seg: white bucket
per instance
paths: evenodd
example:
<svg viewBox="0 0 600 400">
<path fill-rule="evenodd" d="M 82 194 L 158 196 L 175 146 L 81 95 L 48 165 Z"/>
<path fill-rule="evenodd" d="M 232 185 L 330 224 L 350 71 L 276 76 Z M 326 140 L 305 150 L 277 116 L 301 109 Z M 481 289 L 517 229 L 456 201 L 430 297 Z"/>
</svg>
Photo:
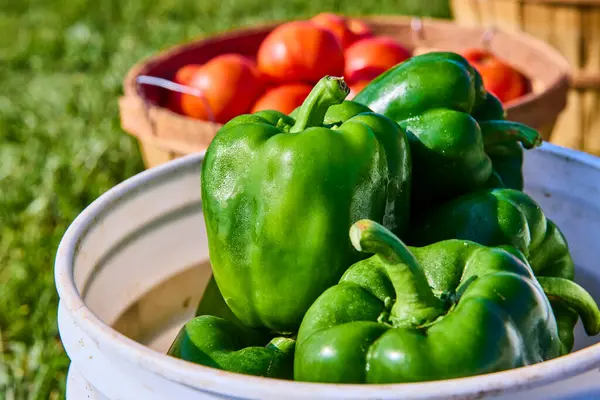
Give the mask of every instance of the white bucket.
<svg viewBox="0 0 600 400">
<path fill-rule="evenodd" d="M 58 249 L 55 276 L 60 299 L 58 319 L 61 338 L 72 362 L 68 380 L 67 395 L 68 400 L 91 399 L 101 400 L 214 399 L 357 399 L 362 398 L 395 399 L 451 398 L 462 399 L 485 398 L 513 398 L 518 390 L 518 397 L 529 399 L 600 398 L 600 337 L 588 338 L 578 324 L 574 352 L 564 357 L 527 367 L 498 373 L 460 379 L 411 384 L 381 385 L 338 385 L 301 383 L 234 374 L 182 361 L 164 354 L 180 327 L 193 313 L 210 273 L 206 236 L 200 200 L 200 172 L 202 155 L 191 155 L 144 172 L 110 190 L 82 212 L 67 231 Z M 577 280 L 600 302 L 600 159 L 578 152 L 545 144 L 539 149 L 527 152 L 525 170 L 527 190 L 542 206 L 547 215 L 557 223 L 568 239 L 577 267 Z"/>
</svg>

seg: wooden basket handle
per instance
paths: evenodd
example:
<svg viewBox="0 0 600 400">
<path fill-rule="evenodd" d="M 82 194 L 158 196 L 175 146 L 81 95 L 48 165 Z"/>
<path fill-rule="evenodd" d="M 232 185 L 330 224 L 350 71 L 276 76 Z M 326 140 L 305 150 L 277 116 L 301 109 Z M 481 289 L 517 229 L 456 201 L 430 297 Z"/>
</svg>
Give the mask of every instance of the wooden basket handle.
<svg viewBox="0 0 600 400">
<path fill-rule="evenodd" d="M 497 25 L 495 17 L 497 12 L 494 12 L 494 2 L 489 0 L 474 0 L 480 3 L 480 8 L 489 7 L 489 11 L 485 14 L 492 16 L 490 20 L 485 24 L 488 26 L 484 26 L 484 31 L 481 38 L 482 42 L 482 48 L 485 50 L 490 50 L 491 43 L 494 38 L 497 31 Z"/>
<path fill-rule="evenodd" d="M 413 17 L 410 23 L 410 27 L 412 34 L 412 40 L 416 47 L 426 47 L 426 38 L 423 21 L 421 17 Z M 490 26 L 485 29 L 483 33 L 481 38 L 482 42 L 482 47 L 487 50 L 488 50 L 497 30 L 494 22 Z M 487 0 L 477 0 L 480 1 L 489 1 Z"/>
<path fill-rule="evenodd" d="M 201 89 L 177 83 L 167 79 L 148 75 L 140 75 L 135 78 L 136 86 L 136 90 L 143 102 L 146 115 L 152 127 L 152 134 L 155 135 L 155 124 L 152 119 L 149 112 L 150 108 L 150 104 L 145 96 L 142 95 L 140 88 L 142 85 L 146 85 L 158 87 L 171 91 L 198 97 L 202 102 L 208 114 L 208 121 L 212 122 L 216 122 L 215 119 L 214 114 L 206 97 Z"/>
<path fill-rule="evenodd" d="M 423 30 L 423 22 L 421 18 L 419 17 L 413 17 L 411 20 L 410 24 L 410 28 L 413 36 L 413 41 L 417 43 L 419 43 L 423 41 L 425 41 L 425 36 Z"/>
</svg>

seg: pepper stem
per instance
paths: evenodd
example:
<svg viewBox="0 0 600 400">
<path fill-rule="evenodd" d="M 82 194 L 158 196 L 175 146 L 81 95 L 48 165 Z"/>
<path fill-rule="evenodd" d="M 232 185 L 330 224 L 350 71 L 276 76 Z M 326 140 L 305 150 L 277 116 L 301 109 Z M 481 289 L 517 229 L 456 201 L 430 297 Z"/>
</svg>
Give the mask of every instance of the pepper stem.
<svg viewBox="0 0 600 400">
<path fill-rule="evenodd" d="M 385 268 L 394 288 L 396 295 L 396 300 L 390 311 L 390 322 L 397 327 L 417 327 L 432 321 L 444 313 L 443 302 L 434 295 L 428 283 L 423 270 L 413 255 L 404 243 L 387 229 L 374 221 L 364 219 L 353 224 L 350 230 L 350 236 L 353 246 L 359 251 L 377 254 L 384 263 Z"/>
<path fill-rule="evenodd" d="M 501 120 L 480 121 L 479 123 L 482 133 L 485 151 L 489 148 L 501 143 L 510 142 L 521 142 L 523 146 L 527 149 L 535 148 L 541 145 L 543 140 L 538 131 L 526 125 L 516 122 Z"/>
<path fill-rule="evenodd" d="M 333 105 L 342 103 L 349 93 L 349 89 L 342 77 L 325 76 L 319 80 L 297 111 L 296 123 L 290 129 L 290 133 L 297 133 L 302 131 L 311 126 L 319 126 L 323 125 L 325 115 L 329 107 Z"/>
<path fill-rule="evenodd" d="M 537 277 L 538 281 L 549 299 L 556 299 L 561 301 L 580 315 L 586 333 L 590 336 L 600 333 L 600 311 L 595 301 L 587 291 L 575 282 L 564 278 L 554 277 Z"/>
</svg>

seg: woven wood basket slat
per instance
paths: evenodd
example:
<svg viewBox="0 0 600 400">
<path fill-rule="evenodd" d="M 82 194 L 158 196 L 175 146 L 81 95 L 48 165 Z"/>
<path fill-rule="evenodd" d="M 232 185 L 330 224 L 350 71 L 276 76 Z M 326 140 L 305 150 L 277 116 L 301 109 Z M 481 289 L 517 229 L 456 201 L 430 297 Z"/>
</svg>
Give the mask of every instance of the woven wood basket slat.
<svg viewBox="0 0 600 400">
<path fill-rule="evenodd" d="M 452 0 L 452 11 L 458 23 L 465 26 L 475 26 L 492 27 L 511 32 L 525 32 L 550 44 L 565 56 L 573 68 L 572 88 L 568 95 L 568 105 L 558 120 L 550 140 L 557 144 L 585 151 L 600 156 L 600 0 Z"/>
<path fill-rule="evenodd" d="M 122 128 L 139 140 L 145 163 L 148 168 L 158 165 L 183 155 L 205 150 L 221 125 L 212 122 L 196 120 L 177 114 L 162 106 L 169 93 L 165 89 L 149 86 L 138 86 L 135 78 L 140 75 L 149 75 L 171 79 L 178 68 L 188 63 L 203 63 L 218 54 L 233 52 L 254 56 L 262 40 L 277 24 L 269 24 L 248 29 L 232 31 L 168 49 L 133 66 L 124 79 L 124 94 L 119 101 Z M 492 40 L 491 49 L 510 61 L 515 67 L 533 80 L 533 92 L 506 104 L 508 118 L 535 127 L 547 139 L 555 124 L 558 116 L 565 107 L 569 75 L 568 62 L 555 50 L 541 41 L 525 35 L 500 32 Z M 458 51 L 480 45 L 485 31 L 479 27 L 462 27 L 450 22 L 426 19 L 422 21 L 422 29 L 415 32 L 412 18 L 395 16 L 363 17 L 375 33 L 394 37 L 404 45 L 416 51 L 421 49 Z"/>
</svg>

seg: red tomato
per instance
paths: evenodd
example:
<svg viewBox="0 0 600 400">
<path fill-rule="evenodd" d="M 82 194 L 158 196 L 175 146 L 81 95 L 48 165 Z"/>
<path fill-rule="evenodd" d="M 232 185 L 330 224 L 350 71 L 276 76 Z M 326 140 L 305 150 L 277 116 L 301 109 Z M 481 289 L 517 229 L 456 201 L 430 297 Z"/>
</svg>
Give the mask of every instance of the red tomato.
<svg viewBox="0 0 600 400">
<path fill-rule="evenodd" d="M 183 85 L 187 85 L 193 75 L 202 65 L 196 64 L 188 64 L 178 69 L 175 74 L 173 80 L 176 83 Z M 170 91 L 168 96 L 168 100 L 167 107 L 173 111 L 181 114 L 184 112 L 181 108 L 181 101 L 182 93 L 174 91 Z"/>
<path fill-rule="evenodd" d="M 257 100 L 252 109 L 252 113 L 263 110 L 275 110 L 287 114 L 291 113 L 296 108 L 302 104 L 312 89 L 312 86 L 304 83 L 292 83 L 278 86 L 270 89 Z"/>
<path fill-rule="evenodd" d="M 263 41 L 258 49 L 257 60 L 259 70 L 272 80 L 280 83 L 291 82 L 298 82 L 315 83 L 326 75 L 341 76 L 343 72 L 344 58 L 342 48 L 333 34 L 327 30 L 307 21 L 292 21 L 281 25 L 274 29 Z"/>
<path fill-rule="evenodd" d="M 347 21 L 348 29 L 352 32 L 355 37 L 355 41 L 365 38 L 374 36 L 370 27 L 365 22 L 358 19 L 350 18 Z"/>
<path fill-rule="evenodd" d="M 261 95 L 264 89 L 264 83 L 254 63 L 248 58 L 238 54 L 223 54 L 212 59 L 188 75 L 182 72 L 181 76 L 188 80 L 187 85 L 199 89 L 202 93 L 204 98 L 188 94 L 181 95 L 180 107 L 184 114 L 197 119 L 211 120 L 211 115 L 216 123 L 224 123 L 236 116 L 248 112 L 257 98 Z"/>
<path fill-rule="evenodd" d="M 528 87 L 527 79 L 519 72 L 498 58 L 491 52 L 481 49 L 470 49 L 462 53 L 464 57 L 478 70 L 482 77 L 485 89 L 494 94 L 504 103 L 515 99 L 522 96 L 527 93 Z"/>
<path fill-rule="evenodd" d="M 185 85 L 189 82 L 198 69 L 203 65 L 200 64 L 188 64 L 178 69 L 174 77 L 174 82 Z"/>
<path fill-rule="evenodd" d="M 370 28 L 362 21 L 346 17 L 331 13 L 320 13 L 309 20 L 311 22 L 323 28 L 330 30 L 336 37 L 341 45 L 344 49 L 348 47 L 353 43 L 358 40 L 372 35 Z"/>
<path fill-rule="evenodd" d="M 345 67 L 344 76 L 350 83 L 365 80 L 371 80 L 387 70 L 409 58 L 411 55 L 410 51 L 393 39 L 385 36 L 378 36 L 376 37 L 366 38 L 356 42 L 345 51 Z"/>
</svg>

